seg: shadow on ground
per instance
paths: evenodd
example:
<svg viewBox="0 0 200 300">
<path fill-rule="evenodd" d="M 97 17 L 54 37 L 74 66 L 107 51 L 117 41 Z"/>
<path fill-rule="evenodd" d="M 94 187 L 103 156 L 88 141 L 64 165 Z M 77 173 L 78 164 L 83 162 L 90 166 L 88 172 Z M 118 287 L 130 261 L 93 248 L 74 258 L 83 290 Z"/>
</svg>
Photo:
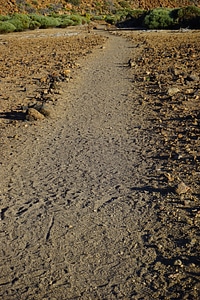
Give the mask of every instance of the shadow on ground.
<svg viewBox="0 0 200 300">
<path fill-rule="evenodd" d="M 22 121 L 26 119 L 26 114 L 25 112 L 17 111 L 12 111 L 10 112 L 6 112 L 0 113 L 0 118 L 11 120 L 15 120 Z"/>
</svg>

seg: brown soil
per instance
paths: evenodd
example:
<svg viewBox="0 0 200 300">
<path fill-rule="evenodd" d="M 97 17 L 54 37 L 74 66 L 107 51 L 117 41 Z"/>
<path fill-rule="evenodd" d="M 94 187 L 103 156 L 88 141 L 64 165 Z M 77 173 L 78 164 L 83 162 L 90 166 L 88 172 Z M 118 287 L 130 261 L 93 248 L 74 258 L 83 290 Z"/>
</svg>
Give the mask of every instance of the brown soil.
<svg viewBox="0 0 200 300">
<path fill-rule="evenodd" d="M 5 300 L 28 299 L 175 299 L 199 299 L 200 249 L 200 211 L 199 134 L 200 130 L 199 99 L 199 55 L 200 35 L 199 31 L 173 32 L 128 32 L 116 31 L 109 32 L 98 30 L 88 34 L 82 27 L 64 30 L 50 30 L 12 34 L 0 37 L 1 69 L 0 93 L 1 101 L 1 156 L 0 245 L 0 297 Z M 32 122 L 26 120 L 26 109 L 44 102 L 51 107 L 53 114 L 48 118 Z M 131 57 L 132 67 L 127 63 Z"/>
</svg>

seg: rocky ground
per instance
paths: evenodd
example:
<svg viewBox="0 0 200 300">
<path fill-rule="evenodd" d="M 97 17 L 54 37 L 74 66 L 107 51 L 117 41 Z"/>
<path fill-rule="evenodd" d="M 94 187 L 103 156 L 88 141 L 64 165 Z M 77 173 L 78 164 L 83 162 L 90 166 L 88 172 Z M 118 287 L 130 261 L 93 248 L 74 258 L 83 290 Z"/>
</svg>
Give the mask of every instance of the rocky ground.
<svg viewBox="0 0 200 300">
<path fill-rule="evenodd" d="M 200 114 L 199 81 L 200 77 L 199 56 L 200 35 L 198 31 L 178 32 L 154 32 L 137 32 L 133 34 L 126 34 L 134 44 L 133 51 L 134 58 L 132 62 L 132 81 L 133 89 L 140 89 L 139 98 L 142 106 L 149 111 L 149 117 L 152 122 L 152 127 L 157 136 L 155 161 L 159 162 L 151 185 L 147 190 L 155 193 L 159 192 L 161 196 L 157 204 L 158 219 L 162 227 L 162 233 L 158 231 L 157 242 L 152 236 L 148 231 L 146 238 L 147 246 L 156 249 L 158 262 L 150 267 L 155 273 L 164 289 L 169 291 L 163 291 L 163 299 L 199 299 L 199 293 L 199 259 L 198 255 L 199 249 L 199 232 L 200 212 L 199 208 L 200 192 L 200 174 L 199 170 L 200 154 Z M 160 238 L 164 232 L 165 238 L 165 243 L 161 242 Z M 159 293 L 157 298 L 161 299 Z"/>
<path fill-rule="evenodd" d="M 111 2 L 107 2 L 103 0 L 99 0 L 97 3 L 91 0 L 83 0 L 79 1 L 73 0 L 69 1 L 61 0 L 39 0 L 35 1 L 31 0 L 1 0 L 0 7 L 0 14 L 7 14 L 19 12 L 25 12 L 32 13 L 36 11 L 47 13 L 51 13 L 52 11 L 57 12 L 61 11 L 65 13 L 72 10 L 77 11 L 81 13 L 89 12 L 100 13 L 109 13 L 113 11 L 114 7 L 121 9 L 125 7 L 130 7 L 134 9 L 150 9 L 160 7 L 182 7 L 191 5 L 198 4 L 191 0 L 174 1 L 172 0 L 133 0 L 127 3 L 121 1 L 115 0 Z"/>
<path fill-rule="evenodd" d="M 199 170 L 200 152 L 199 79 L 200 75 L 199 58 L 200 32 L 196 31 L 175 32 L 117 31 L 106 32 L 99 30 L 88 33 L 86 28 L 27 32 L 0 36 L 1 156 L 1 201 L 0 294 L 2 299 L 36 299 L 200 299 L 199 229 L 200 225 L 200 174 Z"/>
</svg>

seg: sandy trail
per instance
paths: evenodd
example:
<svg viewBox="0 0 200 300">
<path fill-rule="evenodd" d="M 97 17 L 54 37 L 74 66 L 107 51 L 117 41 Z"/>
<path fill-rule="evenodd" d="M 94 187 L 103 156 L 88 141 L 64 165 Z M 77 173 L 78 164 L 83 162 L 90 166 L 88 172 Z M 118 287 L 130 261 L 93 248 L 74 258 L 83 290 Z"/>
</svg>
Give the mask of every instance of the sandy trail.
<svg viewBox="0 0 200 300">
<path fill-rule="evenodd" d="M 145 246 L 146 232 L 157 232 L 163 224 L 156 223 L 155 206 L 156 193 L 148 193 L 148 186 L 153 184 L 153 173 L 154 165 L 153 154 L 156 138 L 151 130 L 152 126 L 143 108 L 138 100 L 137 87 L 130 84 L 130 74 L 127 65 L 132 45 L 122 37 L 111 35 L 103 48 L 95 50 L 87 60 L 81 61 L 81 67 L 73 82 L 66 85 L 58 111 L 59 118 L 42 122 L 35 126 L 22 128 L 20 139 L 13 141 L 9 164 L 3 164 L 1 171 L 3 175 L 1 185 L 2 198 L 0 295 L 3 300 L 30 299 L 132 299 L 153 299 L 151 286 L 152 276 L 149 270 L 150 263 L 156 261 L 156 248 Z M 155 179 L 154 188 L 157 188 Z"/>
</svg>

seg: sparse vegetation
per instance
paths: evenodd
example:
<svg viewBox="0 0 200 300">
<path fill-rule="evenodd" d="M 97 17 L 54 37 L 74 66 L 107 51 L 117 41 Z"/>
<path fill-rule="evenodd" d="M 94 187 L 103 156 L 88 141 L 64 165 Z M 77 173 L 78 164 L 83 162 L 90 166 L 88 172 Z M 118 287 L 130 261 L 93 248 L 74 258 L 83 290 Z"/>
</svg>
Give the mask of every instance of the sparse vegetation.
<svg viewBox="0 0 200 300">
<path fill-rule="evenodd" d="M 54 10 L 49 13 L 50 8 L 52 10 L 52 6 L 49 7 L 47 15 L 34 13 L 28 14 L 16 14 L 4 16 L 0 14 L 0 33 L 6 33 L 16 31 L 33 30 L 37 28 L 47 28 L 58 27 L 62 28 L 89 23 L 92 20 L 105 20 L 107 23 L 121 27 L 144 27 L 150 29 L 168 29 L 184 27 L 195 28 L 200 28 L 200 8 L 193 6 L 173 9 L 163 8 L 159 8 L 148 11 L 142 10 L 132 10 L 126 7 L 117 11 L 114 13 L 105 15 L 101 14 L 92 15 L 88 13 L 83 16 L 77 13 L 65 14 L 61 15 L 54 11 Z M 124 1 L 120 2 L 124 7 Z"/>
<path fill-rule="evenodd" d="M 16 29 L 16 27 L 12 24 L 6 21 L 2 22 L 4 21 L 0 21 L 0 32 L 1 34 L 5 33 L 9 33 L 15 31 Z"/>
<path fill-rule="evenodd" d="M 10 23 L 14 25 L 16 29 L 14 30 L 17 31 L 23 31 L 29 29 L 30 21 L 30 19 L 27 15 L 23 14 L 15 14 L 7 21 Z"/>
<path fill-rule="evenodd" d="M 62 18 L 59 26 L 61 28 L 65 28 L 69 26 L 74 26 L 75 25 L 74 21 L 70 20 L 72 19 L 67 18 L 63 18 L 63 20 Z"/>
<path fill-rule="evenodd" d="M 188 26 L 192 28 L 200 28 L 200 8 L 194 6 L 190 6 L 188 7 L 180 8 L 177 13 L 178 21 L 181 27 L 188 27 Z"/>
<path fill-rule="evenodd" d="M 117 24 L 121 27 L 124 25 L 126 27 L 140 27 L 142 26 L 149 29 L 177 29 L 181 27 L 187 27 L 196 29 L 200 29 L 200 8 L 193 6 L 181 8 L 172 9 L 168 8 L 158 8 L 150 10 L 151 11 L 137 10 L 129 11 L 126 17 L 126 21 L 121 24 Z"/>
<path fill-rule="evenodd" d="M 34 29 L 39 28 L 43 29 L 56 27 L 65 28 L 65 27 L 79 25 L 88 23 L 90 20 L 89 16 L 84 17 L 76 14 L 68 15 L 61 15 L 56 14 L 48 16 L 41 15 L 37 14 L 32 14 L 28 15 L 22 14 L 15 14 L 11 16 L 1 16 L 0 14 L 0 33 L 7 33 L 15 31 L 34 30 Z"/>
<path fill-rule="evenodd" d="M 34 21 L 38 22 L 40 24 L 39 28 L 43 28 L 43 29 L 55 27 L 58 27 L 60 24 L 58 19 L 53 17 L 48 17 L 40 15 L 34 14 L 29 16 L 32 17 L 30 18 Z"/>
<path fill-rule="evenodd" d="M 158 8 L 160 9 L 155 9 L 151 11 L 146 15 L 144 19 L 144 26 L 150 29 L 167 29 L 172 28 L 175 23 L 175 21 L 172 17 L 171 14 L 172 10 L 170 9 L 166 9 Z"/>
<path fill-rule="evenodd" d="M 145 10 L 137 9 L 139 10 L 126 10 L 126 14 L 124 14 L 120 21 L 117 25 L 117 26 L 122 27 L 142 27 L 144 22 L 144 19 L 147 13 Z"/>
</svg>

